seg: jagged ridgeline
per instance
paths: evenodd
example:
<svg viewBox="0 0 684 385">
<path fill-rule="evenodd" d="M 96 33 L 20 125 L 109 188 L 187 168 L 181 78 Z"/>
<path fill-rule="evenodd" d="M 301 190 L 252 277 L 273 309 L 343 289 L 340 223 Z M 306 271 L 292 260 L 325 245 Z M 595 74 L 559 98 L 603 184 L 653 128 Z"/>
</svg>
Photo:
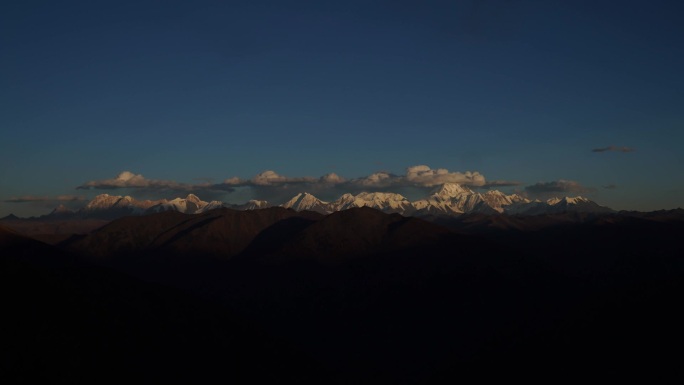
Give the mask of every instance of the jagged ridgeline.
<svg viewBox="0 0 684 385">
<path fill-rule="evenodd" d="M 362 192 L 355 195 L 348 193 L 333 201 L 324 201 L 306 192 L 300 193 L 283 203 L 273 203 L 261 200 L 251 200 L 242 204 L 231 204 L 216 200 L 207 202 L 192 193 L 183 198 L 152 200 L 137 200 L 129 196 L 98 195 L 83 208 L 77 211 L 71 211 L 61 206 L 55 209 L 49 216 L 66 218 L 70 217 L 111 219 L 128 215 L 141 215 L 160 212 L 173 211 L 189 214 L 197 214 L 220 208 L 229 208 L 239 210 L 251 210 L 278 206 L 299 211 L 312 211 L 327 214 L 352 208 L 369 207 L 388 213 L 397 213 L 407 216 L 455 216 L 472 213 L 489 214 L 536 215 L 566 212 L 605 213 L 614 211 L 581 196 L 574 197 L 554 198 L 546 201 L 532 200 L 516 194 L 508 195 L 496 190 L 492 190 L 482 193 L 454 183 L 446 183 L 434 189 L 428 196 L 412 202 L 401 194 L 385 192 Z"/>
</svg>

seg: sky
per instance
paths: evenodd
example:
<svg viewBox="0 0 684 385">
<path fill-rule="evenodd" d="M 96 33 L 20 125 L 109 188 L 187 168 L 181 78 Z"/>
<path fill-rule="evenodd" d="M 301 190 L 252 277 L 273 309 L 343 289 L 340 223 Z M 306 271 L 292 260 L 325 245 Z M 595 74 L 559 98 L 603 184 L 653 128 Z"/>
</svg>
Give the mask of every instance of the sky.
<svg viewBox="0 0 684 385">
<path fill-rule="evenodd" d="M 0 215 L 41 215 L 61 202 L 74 207 L 101 193 L 147 198 L 172 198 L 194 192 L 202 198 L 236 203 L 252 198 L 279 199 L 309 188 L 329 199 L 344 188 L 420 194 L 439 181 L 456 181 L 479 189 L 493 188 L 530 195 L 582 195 L 613 209 L 650 210 L 684 207 L 684 25 L 681 21 L 684 4 L 674 1 L 527 1 L 523 0 L 413 1 L 67 1 L 26 1 L 0 4 Z"/>
</svg>

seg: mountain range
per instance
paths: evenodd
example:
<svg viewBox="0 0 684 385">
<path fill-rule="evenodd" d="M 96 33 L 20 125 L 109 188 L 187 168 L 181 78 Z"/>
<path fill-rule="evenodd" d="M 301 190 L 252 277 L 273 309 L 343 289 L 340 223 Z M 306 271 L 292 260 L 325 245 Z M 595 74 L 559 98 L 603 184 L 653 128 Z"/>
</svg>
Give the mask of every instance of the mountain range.
<svg viewBox="0 0 684 385">
<path fill-rule="evenodd" d="M 238 210 L 252 210 L 278 206 L 296 211 L 312 211 L 322 214 L 327 214 L 352 208 L 369 207 L 387 213 L 396 213 L 406 216 L 415 216 L 419 217 L 432 216 L 445 217 L 476 213 L 485 214 L 537 215 L 569 212 L 598 213 L 609 213 L 614 211 L 599 205 L 588 199 L 580 196 L 549 199 L 545 201 L 529 199 L 517 194 L 508 195 L 496 190 L 491 190 L 484 193 L 474 191 L 464 186 L 453 183 L 446 183 L 437 187 L 426 197 L 412 202 L 401 194 L 386 192 L 362 192 L 355 195 L 348 193 L 331 202 L 324 201 L 306 192 L 300 193 L 280 205 L 276 205 L 260 200 L 251 200 L 243 204 L 230 204 L 216 200 L 207 202 L 192 194 L 182 198 L 155 200 L 137 200 L 129 196 L 117 196 L 102 194 L 95 197 L 83 209 L 72 211 L 63 206 L 58 207 L 45 217 L 52 218 L 93 218 L 109 220 L 130 215 L 142 215 L 170 211 L 188 214 L 199 214 L 219 208 L 228 208 Z"/>
</svg>

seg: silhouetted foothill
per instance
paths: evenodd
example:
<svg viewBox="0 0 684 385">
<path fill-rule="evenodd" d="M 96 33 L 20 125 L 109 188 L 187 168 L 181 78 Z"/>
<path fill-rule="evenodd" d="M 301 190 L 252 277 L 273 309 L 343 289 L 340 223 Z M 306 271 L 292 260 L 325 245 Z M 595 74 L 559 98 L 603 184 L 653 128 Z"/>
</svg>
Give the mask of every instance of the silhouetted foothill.
<svg viewBox="0 0 684 385">
<path fill-rule="evenodd" d="M 678 366 L 673 351 L 684 342 L 681 326 L 684 318 L 674 305 L 684 292 L 684 223 L 680 211 L 600 213 L 568 212 L 532 216 L 471 214 L 453 218 L 435 217 L 415 218 L 358 207 L 326 215 L 274 207 L 247 212 L 223 208 L 193 215 L 171 212 L 121 218 L 87 234 L 76 235 L 53 247 L 4 228 L 0 233 L 6 301 L 17 336 L 10 345 L 23 354 L 5 361 L 13 374 L 85 381 L 118 365 L 138 371 L 151 378 L 160 370 L 164 379 L 194 379 L 195 369 L 209 378 L 227 378 L 225 364 L 230 361 L 231 381 L 259 381 L 390 384 L 439 383 L 478 379 L 526 378 L 540 380 L 559 375 L 581 378 L 596 374 L 622 380 L 646 373 L 676 374 Z"/>
</svg>

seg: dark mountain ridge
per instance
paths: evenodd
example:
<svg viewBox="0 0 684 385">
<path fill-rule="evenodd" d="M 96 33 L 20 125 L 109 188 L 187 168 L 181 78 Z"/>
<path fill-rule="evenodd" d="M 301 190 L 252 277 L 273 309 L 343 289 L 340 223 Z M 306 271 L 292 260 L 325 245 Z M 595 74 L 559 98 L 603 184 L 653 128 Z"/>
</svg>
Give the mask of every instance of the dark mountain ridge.
<svg viewBox="0 0 684 385">
<path fill-rule="evenodd" d="M 464 215 L 462 223 L 445 225 L 361 207 L 327 215 L 274 208 L 252 211 L 214 210 L 195 215 L 172 212 L 119 219 L 89 234 L 60 243 L 61 253 L 78 253 L 80 263 L 109 266 L 143 280 L 174 287 L 222 305 L 260 329 L 278 337 L 321 362 L 334 379 L 343 383 L 439 383 L 478 378 L 509 378 L 547 379 L 560 373 L 580 377 L 596 373 L 622 379 L 650 373 L 653 367 L 663 374 L 676 372 L 677 365 L 669 351 L 684 342 L 679 325 L 684 319 L 673 306 L 684 292 L 684 245 L 680 242 L 684 221 L 676 220 L 678 213 L 663 213 L 644 218 L 625 214 L 593 215 L 579 213 L 532 217 Z"/>
<path fill-rule="evenodd" d="M 222 208 L 201 214 L 193 215 L 170 211 L 139 217 L 126 217 L 113 221 L 85 237 L 65 242 L 60 246 L 91 256 L 108 257 L 154 251 L 172 254 L 191 254 L 195 256 L 210 256 L 223 259 L 228 259 L 242 252 L 259 233 L 280 221 L 294 217 L 313 220 L 319 220 L 323 215 L 310 212 L 298 212 L 282 208 L 273 208 L 249 211 L 240 211 Z"/>
<path fill-rule="evenodd" d="M 0 299 L 3 304 L 3 323 L 0 376 L 3 383 L 120 383 L 134 378 L 149 382 L 186 383 L 198 381 L 204 383 L 299 383 L 335 382 L 319 363 L 282 340 L 272 336 L 238 316 L 225 307 L 178 289 L 141 281 L 119 272 L 85 263 L 51 246 L 27 238 L 0 227 Z"/>
</svg>

